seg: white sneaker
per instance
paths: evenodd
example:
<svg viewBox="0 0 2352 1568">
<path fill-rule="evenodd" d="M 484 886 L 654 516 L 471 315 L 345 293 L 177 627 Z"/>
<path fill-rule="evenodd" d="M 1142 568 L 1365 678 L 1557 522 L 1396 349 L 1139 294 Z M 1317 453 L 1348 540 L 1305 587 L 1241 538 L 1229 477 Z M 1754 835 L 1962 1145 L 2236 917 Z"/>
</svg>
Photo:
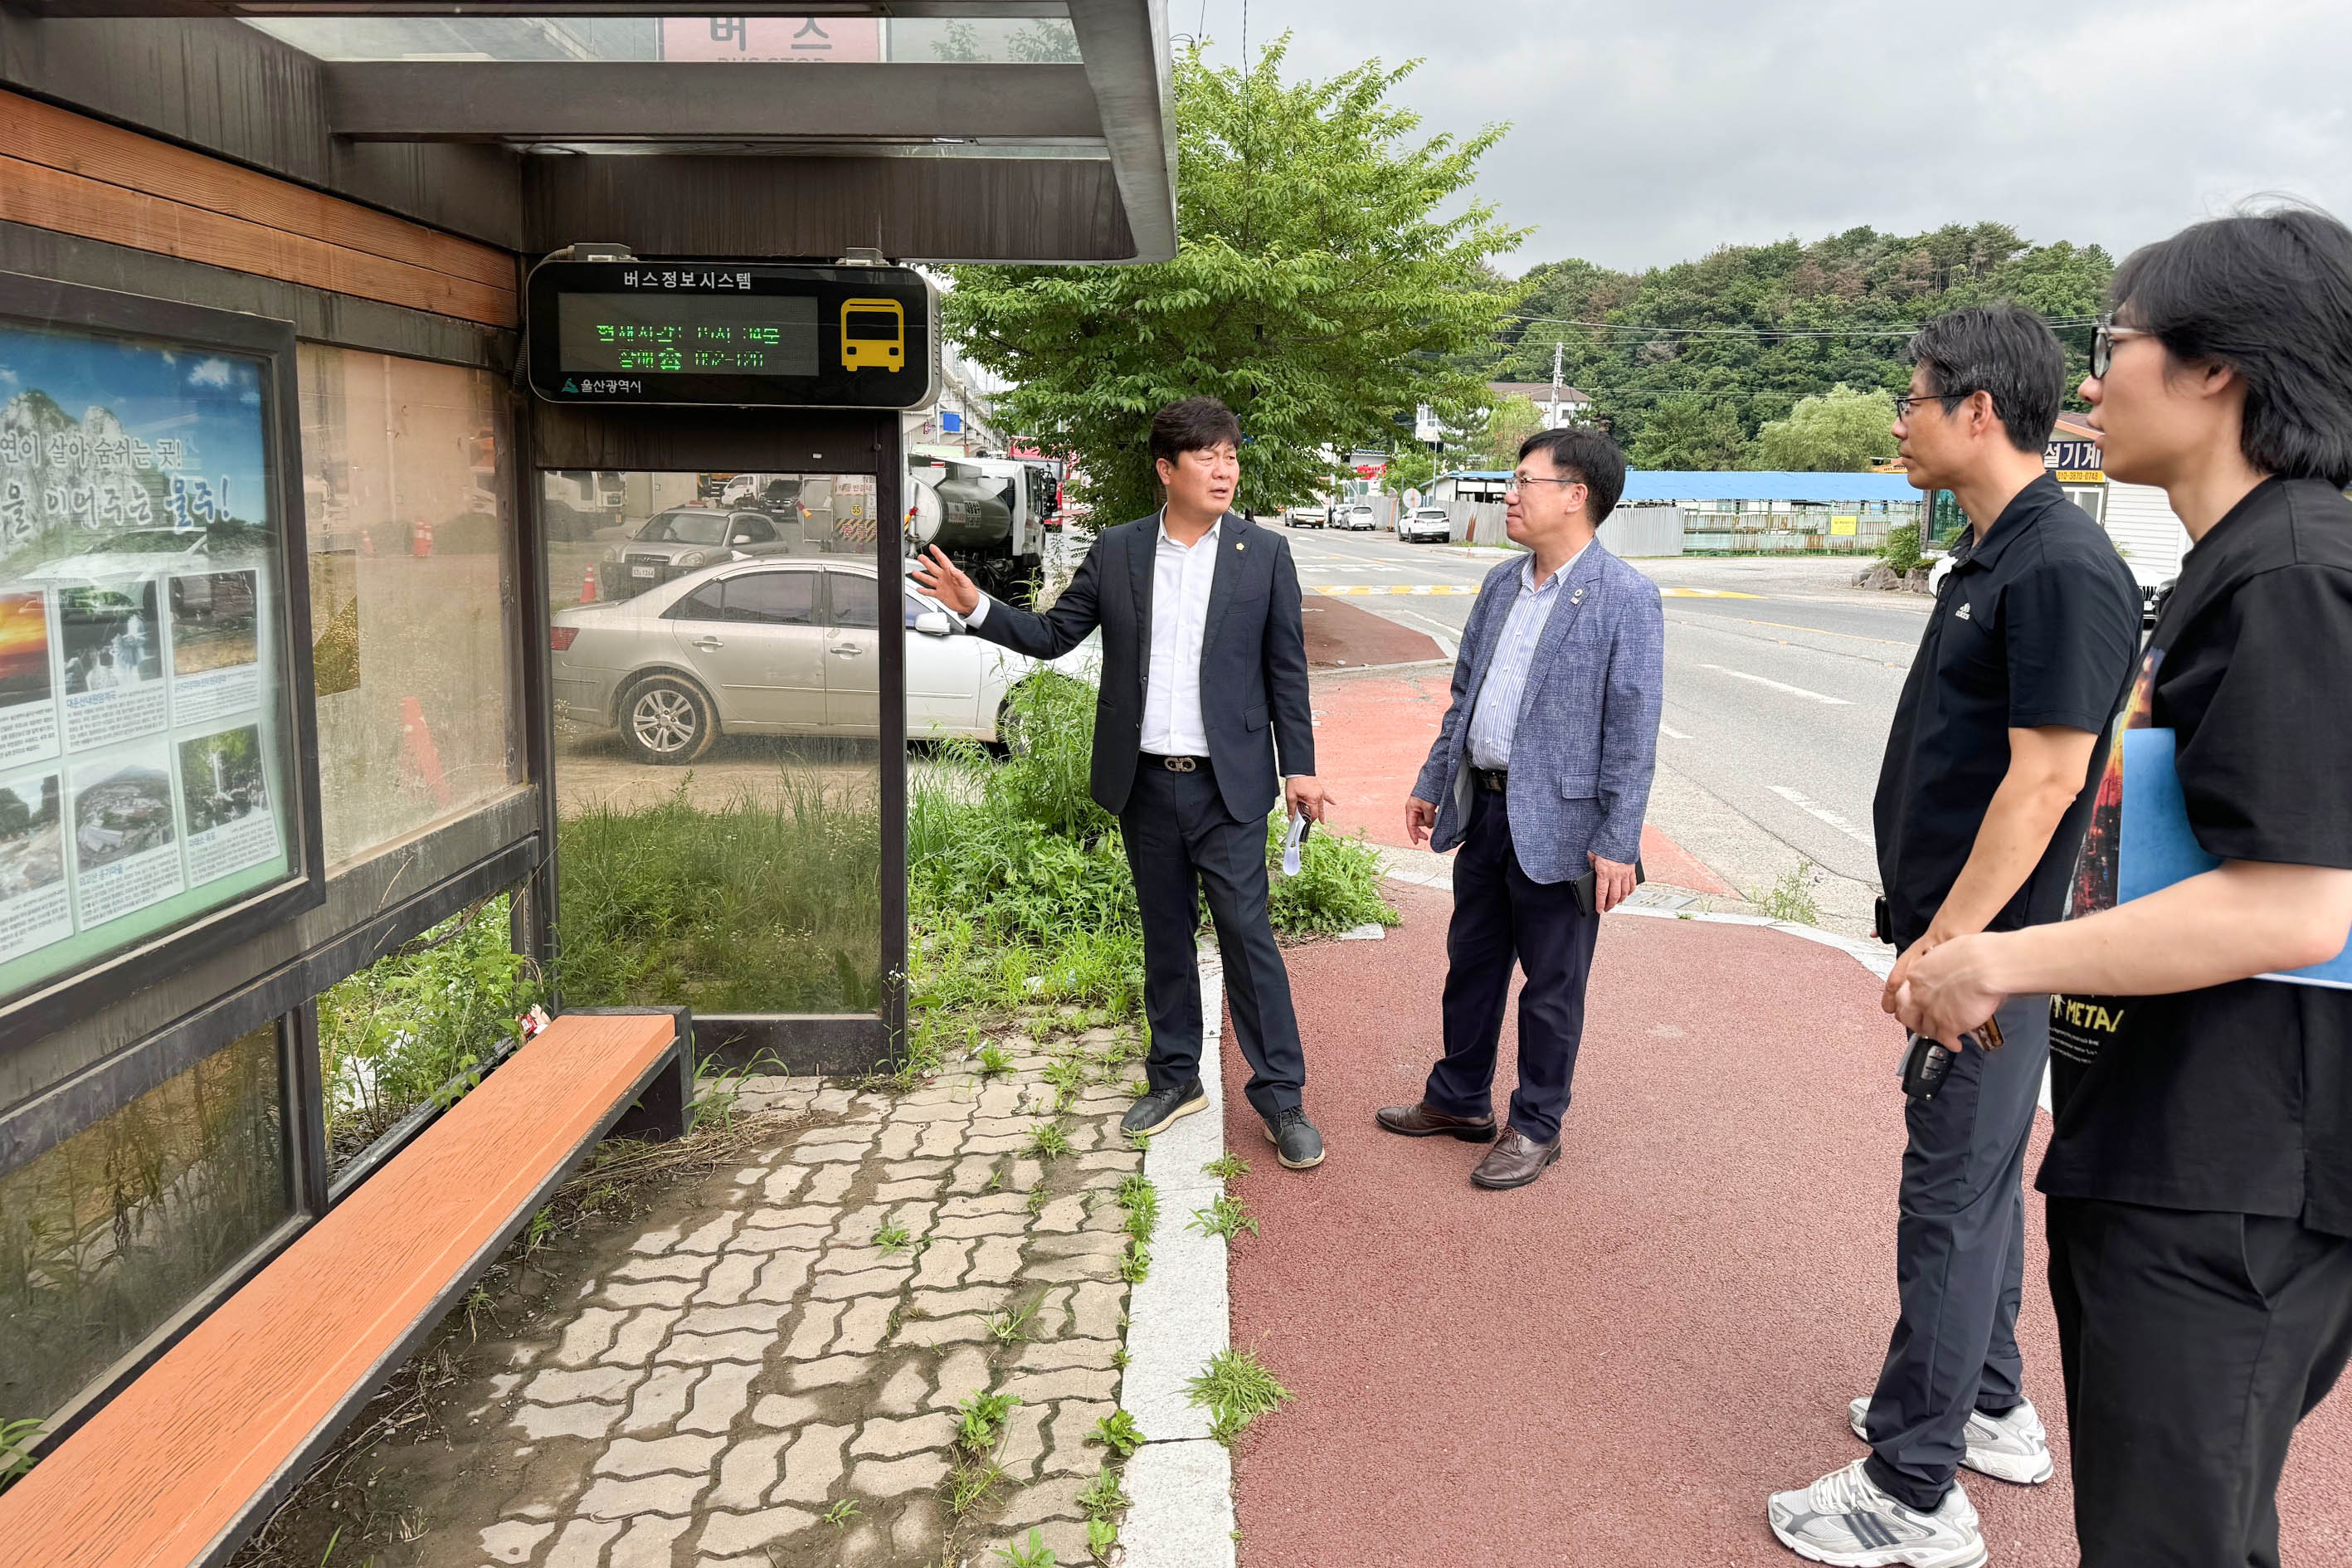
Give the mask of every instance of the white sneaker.
<svg viewBox="0 0 2352 1568">
<path fill-rule="evenodd" d="M 1804 1489 L 1773 1495 L 1768 1504 L 1768 1520 L 1777 1539 L 1802 1557 L 1837 1568 L 1979 1568 L 1989 1561 L 1975 1510 L 1957 1482 L 1932 1514 L 1911 1509 L 1878 1488 L 1864 1472 L 1865 1460 L 1858 1460 Z"/>
<path fill-rule="evenodd" d="M 2049 1449 L 2045 1431 L 2030 1400 L 2022 1400 L 2015 1408 L 1998 1418 L 1973 1411 L 1966 1424 L 1964 1466 L 1986 1475 L 2013 1484 L 2036 1485 L 2048 1481 L 2054 1474 L 2054 1463 Z M 1868 1442 L 1864 1422 L 1871 1399 L 1866 1396 L 1853 1400 L 1849 1406 L 1850 1425 L 1855 1435 Z"/>
</svg>

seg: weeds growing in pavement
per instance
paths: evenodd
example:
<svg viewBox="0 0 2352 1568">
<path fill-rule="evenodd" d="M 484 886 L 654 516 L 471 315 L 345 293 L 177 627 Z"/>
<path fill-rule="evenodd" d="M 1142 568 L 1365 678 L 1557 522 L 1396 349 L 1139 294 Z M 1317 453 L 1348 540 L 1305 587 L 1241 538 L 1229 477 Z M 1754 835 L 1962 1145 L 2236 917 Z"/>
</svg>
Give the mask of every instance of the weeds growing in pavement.
<svg viewBox="0 0 2352 1568">
<path fill-rule="evenodd" d="M 958 1447 L 974 1457 L 984 1457 L 994 1448 L 1009 1414 L 1023 1402 L 1016 1396 L 999 1393 L 976 1392 L 957 1406 L 960 1416 L 957 1436 Z"/>
<path fill-rule="evenodd" d="M 1155 1183 L 1140 1173 L 1131 1173 L 1123 1178 L 1117 1191 L 1117 1200 L 1125 1214 L 1123 1231 L 1139 1244 L 1148 1244 L 1155 1233 L 1159 1209 L 1159 1201 Z"/>
<path fill-rule="evenodd" d="M 1818 868 L 1811 860 L 1801 860 L 1800 864 L 1782 875 L 1769 889 L 1749 895 L 1761 912 L 1771 918 L 1798 924 L 1816 925 L 1820 915 L 1811 889 Z"/>
<path fill-rule="evenodd" d="M 1011 1073 L 1012 1060 L 996 1042 L 991 1041 L 982 1047 L 978 1056 L 979 1069 L 983 1079 L 991 1079 Z"/>
<path fill-rule="evenodd" d="M 960 1519 L 985 1503 L 994 1489 L 1004 1479 L 1003 1468 L 998 1464 L 959 1462 L 949 1477 L 947 1500 L 951 1513 Z"/>
<path fill-rule="evenodd" d="M 1124 1135 L 1129 1149 L 1139 1152 L 1148 1152 L 1151 1137 L 1150 1133 L 1139 1131 L 1127 1131 Z"/>
<path fill-rule="evenodd" d="M 1366 923 L 1394 926 L 1402 917 L 1380 895 L 1383 867 L 1381 853 L 1367 843 L 1360 833 L 1349 837 L 1320 833 L 1309 837 L 1302 850 L 1300 872 L 1295 877 L 1272 877 L 1268 891 L 1268 913 L 1277 931 L 1335 934 Z M 1286 821 L 1279 814 L 1268 820 L 1266 850 L 1270 861 L 1279 860 Z"/>
<path fill-rule="evenodd" d="M 1118 1260 L 1118 1271 L 1121 1280 L 1131 1285 L 1142 1282 L 1148 1278 L 1151 1261 L 1150 1251 L 1140 1242 L 1129 1237 Z"/>
<path fill-rule="evenodd" d="M 1229 1152 L 1203 1164 L 1202 1173 L 1219 1177 L 1222 1181 L 1231 1182 L 1247 1174 L 1251 1167 L 1246 1160 L 1234 1153 Z"/>
<path fill-rule="evenodd" d="M 908 1249 L 912 1240 L 911 1233 L 903 1226 L 894 1222 L 879 1227 L 874 1235 L 873 1243 L 885 1256 L 894 1256 Z"/>
<path fill-rule="evenodd" d="M 1056 1568 L 1056 1559 L 1050 1547 L 1046 1545 L 1038 1528 L 1031 1527 L 1025 1546 L 1013 1542 L 998 1549 L 997 1553 L 1010 1568 Z"/>
<path fill-rule="evenodd" d="M 1048 1161 L 1072 1153 L 1072 1145 L 1066 1131 L 1055 1121 L 1034 1124 L 1030 1131 L 1027 1151 L 1033 1157 Z"/>
<path fill-rule="evenodd" d="M 987 1330 L 999 1345 L 1010 1345 L 1028 1338 L 1028 1328 L 1043 1300 L 1042 1296 L 1022 1309 L 992 1315 L 987 1320 Z"/>
<path fill-rule="evenodd" d="M 1291 1397 L 1253 1352 L 1230 1348 L 1212 1355 L 1203 1372 L 1188 1382 L 1188 1402 L 1211 1413 L 1211 1436 L 1228 1447 L 1255 1418 L 1276 1410 Z"/>
<path fill-rule="evenodd" d="M 1108 1416 L 1099 1418 L 1087 1441 L 1106 1447 L 1115 1459 L 1123 1462 L 1133 1455 L 1147 1440 L 1129 1412 L 1121 1408 Z"/>
<path fill-rule="evenodd" d="M 1188 1226 L 1207 1235 L 1220 1236 L 1230 1243 L 1240 1231 L 1246 1230 L 1255 1236 L 1260 1232 L 1259 1219 L 1248 1214 L 1241 1200 L 1221 1193 L 1207 1207 L 1195 1211 Z"/>
<path fill-rule="evenodd" d="M 688 1111 L 688 1131 L 712 1125 L 723 1130 L 731 1129 L 738 1115 L 740 1101 L 751 1077 L 786 1074 L 787 1065 L 772 1052 L 762 1049 L 740 1066 L 725 1069 L 698 1086 L 695 1099 Z"/>
<path fill-rule="evenodd" d="M 1056 1113 L 1066 1111 L 1074 1102 L 1080 1089 L 1084 1087 L 1087 1074 L 1087 1064 L 1083 1058 L 1073 1055 L 1056 1058 L 1041 1074 L 1043 1080 L 1056 1089 Z"/>
<path fill-rule="evenodd" d="M 824 1521 L 840 1529 L 845 1528 L 860 1512 L 858 1505 L 853 1500 L 844 1499 L 835 1503 L 821 1516 Z"/>
<path fill-rule="evenodd" d="M 1129 1079 L 1125 1086 L 1128 1092 L 1135 1097 L 1139 1098 L 1150 1091 L 1149 1079 L 1142 1078 Z"/>
<path fill-rule="evenodd" d="M 1089 1519 L 1106 1518 L 1129 1506 L 1131 1500 L 1121 1489 L 1118 1474 L 1106 1465 L 1077 1496 L 1076 1501 Z"/>
<path fill-rule="evenodd" d="M 1094 1518 L 1086 1521 L 1089 1553 L 1099 1563 L 1107 1564 L 1118 1541 L 1118 1526 L 1114 1521 L 1107 1519 Z"/>
<path fill-rule="evenodd" d="M 1029 1190 L 1024 1206 L 1027 1216 L 1034 1218 L 1039 1215 L 1051 1200 L 1051 1192 L 1042 1181 Z"/>
<path fill-rule="evenodd" d="M 1000 1160 L 992 1172 L 991 1179 L 984 1188 L 985 1192 L 998 1192 L 1003 1189 L 1007 1181 L 1007 1163 Z"/>
</svg>

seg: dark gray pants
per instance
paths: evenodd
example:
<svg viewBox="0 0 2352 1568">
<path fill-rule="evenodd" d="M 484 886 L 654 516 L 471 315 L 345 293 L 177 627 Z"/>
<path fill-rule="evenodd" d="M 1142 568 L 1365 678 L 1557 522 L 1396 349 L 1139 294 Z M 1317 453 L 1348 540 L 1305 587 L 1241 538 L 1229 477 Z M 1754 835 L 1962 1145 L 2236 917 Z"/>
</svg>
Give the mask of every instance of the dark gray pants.
<svg viewBox="0 0 2352 1568">
<path fill-rule="evenodd" d="M 1246 1098 L 1263 1118 L 1301 1106 L 1305 1062 L 1286 967 L 1269 924 L 1265 823 L 1238 823 L 1231 816 L 1205 760 L 1192 773 L 1176 773 L 1145 758 L 1119 821 L 1139 900 L 1145 946 L 1145 1007 L 1152 1036 L 1146 1075 L 1152 1090 L 1181 1087 L 1200 1075 L 1203 1018 L 1196 958 L 1201 895 L 1205 892 L 1220 950 L 1237 1045 L 1253 1070 Z"/>
<path fill-rule="evenodd" d="M 1963 1050 L 1935 1099 L 1907 1104 L 1907 1142 L 1899 1192 L 1896 1268 L 1900 1310 L 1864 1426 L 1873 1450 L 1866 1471 L 1877 1485 L 1910 1507 L 1929 1510 L 1938 1505 L 1954 1482 L 1965 1449 L 1964 1428 L 1971 1411 L 2003 1414 L 2023 1400 L 2021 1359 L 2014 1338 L 2023 1268 L 2022 1161 L 2032 1128 L 2049 1047 L 2047 999 L 2034 995 L 2010 998 L 1996 1016 L 2006 1042 L 1999 1051 Z"/>
</svg>

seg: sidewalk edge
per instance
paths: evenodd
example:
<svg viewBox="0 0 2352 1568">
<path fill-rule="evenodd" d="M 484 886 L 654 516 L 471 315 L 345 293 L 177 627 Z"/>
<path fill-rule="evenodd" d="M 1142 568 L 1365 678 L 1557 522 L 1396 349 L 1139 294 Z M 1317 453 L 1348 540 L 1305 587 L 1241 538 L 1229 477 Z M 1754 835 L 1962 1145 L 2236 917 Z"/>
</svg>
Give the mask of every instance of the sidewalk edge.
<svg viewBox="0 0 2352 1568">
<path fill-rule="evenodd" d="M 1147 1440 L 1127 1465 L 1123 1485 L 1132 1501 L 1121 1531 L 1124 1568 L 1231 1568 L 1236 1560 L 1231 1455 L 1210 1436 L 1207 1413 L 1190 1404 L 1185 1386 L 1231 1339 L 1227 1247 L 1222 1239 L 1189 1226 L 1189 1215 L 1223 1190 L 1223 1181 L 1202 1168 L 1223 1153 L 1223 1097 L 1221 1043 L 1222 966 L 1212 949 L 1199 959 L 1203 1028 L 1201 1078 L 1211 1104 L 1152 1140 L 1143 1165 L 1160 1199 L 1150 1271 L 1129 1293 L 1128 1363 L 1120 1392 L 1120 1406 L 1132 1414 Z"/>
</svg>

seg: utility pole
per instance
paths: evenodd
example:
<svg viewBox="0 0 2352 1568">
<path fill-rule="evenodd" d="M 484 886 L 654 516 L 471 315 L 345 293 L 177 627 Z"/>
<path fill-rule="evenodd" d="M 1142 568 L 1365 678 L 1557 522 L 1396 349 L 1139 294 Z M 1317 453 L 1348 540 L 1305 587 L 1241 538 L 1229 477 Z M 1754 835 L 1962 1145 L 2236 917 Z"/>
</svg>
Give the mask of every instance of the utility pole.
<svg viewBox="0 0 2352 1568">
<path fill-rule="evenodd" d="M 1557 427 L 1560 422 L 1559 411 L 1561 397 L 1563 342 L 1556 339 L 1551 382 L 1551 401 L 1547 418 L 1547 427 Z"/>
</svg>

